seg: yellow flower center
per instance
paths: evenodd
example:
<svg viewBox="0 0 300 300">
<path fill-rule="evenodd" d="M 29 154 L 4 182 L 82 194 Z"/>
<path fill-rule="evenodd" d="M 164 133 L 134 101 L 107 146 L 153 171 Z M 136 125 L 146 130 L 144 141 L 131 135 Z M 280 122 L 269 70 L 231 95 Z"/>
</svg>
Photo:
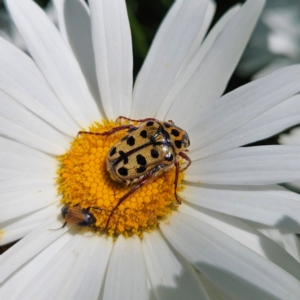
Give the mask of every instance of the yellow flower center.
<svg viewBox="0 0 300 300">
<path fill-rule="evenodd" d="M 58 171 L 58 190 L 62 197 L 62 203 L 71 207 L 75 206 L 84 209 L 89 209 L 89 212 L 95 217 L 96 221 L 91 227 L 101 230 L 106 229 L 107 235 L 116 236 L 123 233 L 127 236 L 134 234 L 141 236 L 143 232 L 155 228 L 159 225 L 159 221 L 165 219 L 177 205 L 174 195 L 175 166 L 158 176 L 153 176 L 146 184 L 141 187 L 130 196 L 111 214 L 112 210 L 116 207 L 120 198 L 137 184 L 132 184 L 126 187 L 126 182 L 122 183 L 118 182 L 112 180 L 106 166 L 106 158 L 112 146 L 127 134 L 125 129 L 108 136 L 81 134 L 71 143 L 71 149 L 66 153 L 58 158 L 60 162 L 60 167 Z M 95 123 L 90 127 L 90 132 L 101 133 L 108 131 L 117 126 L 114 122 L 103 121 L 103 124 Z M 179 184 L 183 178 L 183 174 L 180 171 L 178 185 L 178 190 L 184 188 Z"/>
</svg>

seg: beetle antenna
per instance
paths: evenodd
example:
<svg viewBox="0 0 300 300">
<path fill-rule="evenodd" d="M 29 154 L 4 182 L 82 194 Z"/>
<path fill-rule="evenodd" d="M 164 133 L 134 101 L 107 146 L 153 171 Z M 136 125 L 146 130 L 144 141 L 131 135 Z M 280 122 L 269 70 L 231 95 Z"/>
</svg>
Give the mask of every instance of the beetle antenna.
<svg viewBox="0 0 300 300">
<path fill-rule="evenodd" d="M 56 231 L 64 228 L 67 224 L 67 222 L 63 222 L 65 223 L 60 227 L 55 229 L 51 229 L 51 228 L 48 230 L 55 231 Z"/>
</svg>

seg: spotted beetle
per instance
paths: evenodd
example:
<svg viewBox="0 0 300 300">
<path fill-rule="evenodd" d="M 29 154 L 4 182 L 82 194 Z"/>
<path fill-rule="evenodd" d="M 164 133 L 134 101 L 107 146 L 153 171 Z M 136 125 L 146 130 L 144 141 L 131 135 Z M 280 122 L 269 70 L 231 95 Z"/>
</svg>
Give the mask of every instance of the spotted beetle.
<svg viewBox="0 0 300 300">
<path fill-rule="evenodd" d="M 189 163 L 181 170 L 187 169 L 191 163 L 191 159 L 183 152 L 187 152 L 190 145 L 190 141 L 187 132 L 177 126 L 170 120 L 167 122 L 161 121 L 154 118 L 149 118 L 136 120 L 121 116 L 116 120 L 116 124 L 119 120 L 124 119 L 131 122 L 140 123 L 140 125 L 136 126 L 132 124 L 120 125 L 106 132 L 101 133 L 81 131 L 77 134 L 89 134 L 94 135 L 109 136 L 121 130 L 127 130 L 127 134 L 110 149 L 106 159 L 107 169 L 112 179 L 115 181 L 129 185 L 135 184 L 126 194 L 121 197 L 116 205 L 111 211 L 105 227 L 107 229 L 112 216 L 120 204 L 146 183 L 154 176 L 159 175 L 160 173 L 168 170 L 175 165 L 176 173 L 174 184 L 175 191 L 174 195 L 178 204 L 182 204 L 177 194 L 177 188 L 179 172 L 180 171 L 178 159 L 179 155 Z"/>
</svg>

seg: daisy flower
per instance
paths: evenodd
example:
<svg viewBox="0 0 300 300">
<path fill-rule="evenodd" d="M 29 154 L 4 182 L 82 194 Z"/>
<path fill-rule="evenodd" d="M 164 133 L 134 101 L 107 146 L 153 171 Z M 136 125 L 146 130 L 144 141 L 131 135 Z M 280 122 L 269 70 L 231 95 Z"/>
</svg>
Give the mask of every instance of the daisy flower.
<svg viewBox="0 0 300 300">
<path fill-rule="evenodd" d="M 298 0 L 288 0 L 284 1 L 278 0 L 267 0 L 263 12 L 256 28 L 254 31 L 244 55 L 238 68 L 239 74 L 247 76 L 255 74 L 254 77 L 257 78 L 272 72 L 282 67 L 300 62 L 300 35 L 299 31 L 300 25 L 300 6 Z"/>
<path fill-rule="evenodd" d="M 2 244 L 22 239 L 0 257 L 0 299 L 288 299 L 299 299 L 300 289 L 299 245 L 295 234 L 300 232 L 300 197 L 276 184 L 300 179 L 300 151 L 297 147 L 281 146 L 239 147 L 275 134 L 300 121 L 300 109 L 296 95 L 300 90 L 300 66 L 292 66 L 282 69 L 222 96 L 228 81 L 239 60 L 264 4 L 264 0 L 250 0 L 229 10 L 207 34 L 216 7 L 210 0 L 179 0 L 174 3 L 158 31 L 134 85 L 133 92 L 131 35 L 124 0 L 89 0 L 89 6 L 82 0 L 65 0 L 59 18 L 60 32 L 32 0 L 7 0 L 6 5 L 29 50 L 31 58 L 1 38 L 1 67 L 0 169 L 1 185 L 0 215 Z M 172 120 L 189 134 L 191 144 L 188 149 L 192 164 L 186 171 L 179 174 L 178 192 L 183 204 L 177 206 L 174 196 L 174 167 L 155 177 L 123 202 L 112 216 L 106 230 L 102 230 L 118 200 L 129 188 L 112 180 L 105 166 L 106 156 L 114 155 L 113 144 L 127 135 L 121 131 L 109 136 L 77 133 L 82 130 L 100 134 L 117 126 L 113 120 L 120 116 L 136 119 L 155 118 L 164 121 Z M 61 201 L 71 207 L 79 208 L 77 217 L 64 227 L 60 211 Z M 90 217 L 97 230 L 71 225 L 81 217 Z M 275 232 L 282 240 L 275 239 Z"/>
</svg>

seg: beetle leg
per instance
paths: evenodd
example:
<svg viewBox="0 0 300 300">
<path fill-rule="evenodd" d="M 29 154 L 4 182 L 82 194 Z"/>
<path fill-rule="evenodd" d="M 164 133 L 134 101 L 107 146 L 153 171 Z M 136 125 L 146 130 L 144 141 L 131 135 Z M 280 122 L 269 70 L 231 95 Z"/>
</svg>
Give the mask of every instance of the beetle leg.
<svg viewBox="0 0 300 300">
<path fill-rule="evenodd" d="M 179 165 L 178 161 L 175 161 L 174 166 L 175 164 L 175 178 L 174 183 L 175 193 L 174 191 L 175 198 L 178 204 L 181 204 L 182 202 L 178 196 L 177 193 L 177 188 L 179 173 Z"/>
<path fill-rule="evenodd" d="M 137 119 L 131 119 L 124 116 L 120 116 L 116 119 L 116 123 L 120 120 L 122 119 L 130 121 L 135 122 L 141 123 L 147 121 L 157 121 L 157 119 L 153 118 Z"/>
<path fill-rule="evenodd" d="M 106 231 L 107 229 L 111 218 L 118 207 L 130 196 L 141 187 L 149 181 L 154 173 L 158 172 L 163 166 L 164 165 L 159 165 L 153 169 L 144 177 L 140 183 L 135 186 L 124 195 L 120 198 L 117 204 L 112 210 L 108 218 L 105 228 Z"/>
<path fill-rule="evenodd" d="M 183 158 L 188 161 L 187 167 L 186 165 L 183 169 L 180 169 L 183 171 L 187 169 L 190 165 L 192 161 L 191 161 L 190 157 L 185 154 L 186 153 L 180 152 L 179 155 Z"/>
<path fill-rule="evenodd" d="M 100 135 L 98 136 L 109 136 L 119 131 L 127 129 L 130 130 L 137 128 L 134 125 L 130 124 L 127 125 L 122 125 L 114 128 L 108 131 L 101 133 L 95 132 L 79 131 L 77 136 L 81 134 Z"/>
</svg>

